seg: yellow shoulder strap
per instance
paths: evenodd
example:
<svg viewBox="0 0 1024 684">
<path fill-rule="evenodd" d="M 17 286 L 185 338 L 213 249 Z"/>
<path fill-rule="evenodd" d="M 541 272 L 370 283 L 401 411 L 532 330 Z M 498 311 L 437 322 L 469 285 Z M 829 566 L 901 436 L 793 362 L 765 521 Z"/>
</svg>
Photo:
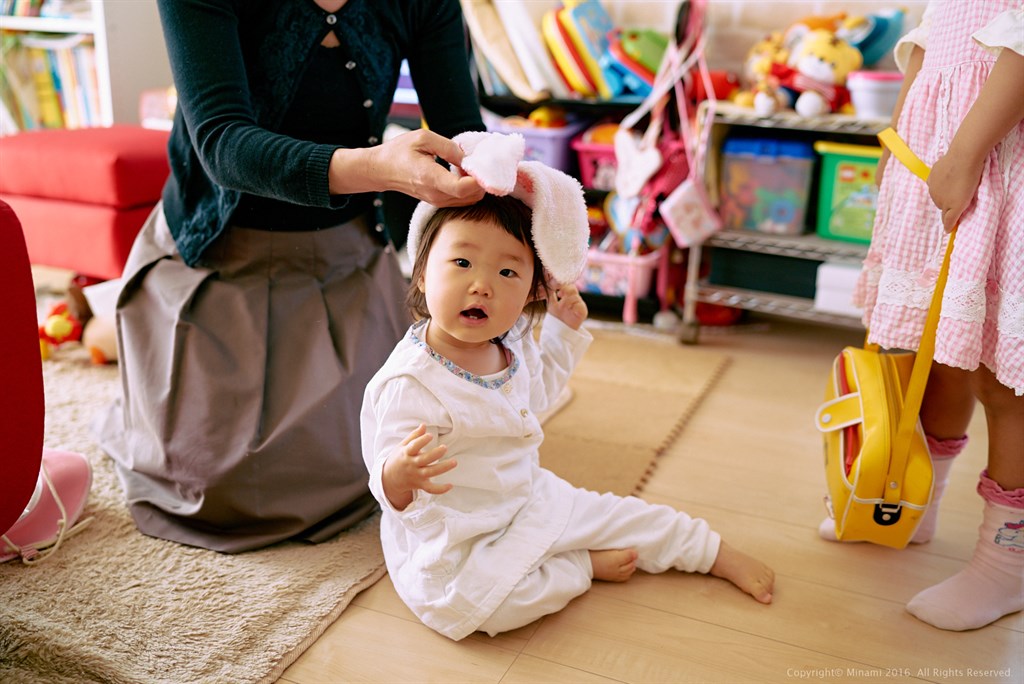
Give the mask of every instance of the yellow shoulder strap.
<svg viewBox="0 0 1024 684">
<path fill-rule="evenodd" d="M 950 260 L 956 233 L 955 226 L 950 234 L 935 288 L 904 400 L 902 413 L 893 446 L 884 498 L 887 504 L 897 504 L 899 500 L 912 436 L 917 424 L 924 392 L 934 354 L 935 338 L 941 307 L 943 291 L 947 280 Z M 879 141 L 889 149 L 891 153 L 913 173 L 924 181 L 929 178 L 930 168 L 921 161 L 891 127 L 878 134 Z"/>
</svg>

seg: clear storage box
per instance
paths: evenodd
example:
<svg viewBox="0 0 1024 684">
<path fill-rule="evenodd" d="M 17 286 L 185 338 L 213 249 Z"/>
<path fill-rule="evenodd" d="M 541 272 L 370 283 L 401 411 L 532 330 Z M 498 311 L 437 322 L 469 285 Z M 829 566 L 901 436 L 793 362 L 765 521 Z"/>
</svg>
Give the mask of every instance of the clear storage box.
<svg viewBox="0 0 1024 684">
<path fill-rule="evenodd" d="M 768 139 L 733 138 L 725 141 L 722 150 L 720 193 L 720 214 L 725 228 L 736 230 L 751 230 L 769 233 L 794 235 L 805 232 L 805 220 L 814 162 L 814 152 L 811 142 Z"/>
</svg>

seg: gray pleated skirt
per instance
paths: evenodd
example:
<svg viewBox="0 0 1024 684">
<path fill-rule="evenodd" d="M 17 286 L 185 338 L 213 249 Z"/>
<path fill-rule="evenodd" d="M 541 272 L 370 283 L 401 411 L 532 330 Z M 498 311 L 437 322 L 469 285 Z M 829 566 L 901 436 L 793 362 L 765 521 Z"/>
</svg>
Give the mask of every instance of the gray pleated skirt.
<svg viewBox="0 0 1024 684">
<path fill-rule="evenodd" d="M 208 249 L 195 269 L 185 265 L 175 248 L 159 204 L 139 235 L 128 261 L 117 306 L 118 349 L 123 395 L 95 422 L 98 441 L 115 462 L 133 518 L 142 533 L 224 552 L 240 552 L 294 537 L 321 542 L 376 511 L 360 450 L 359 415 L 364 387 L 411 322 L 403 304 L 405 286 L 395 254 L 372 239 L 364 219 L 320 231 L 278 232 L 231 228 Z"/>
</svg>

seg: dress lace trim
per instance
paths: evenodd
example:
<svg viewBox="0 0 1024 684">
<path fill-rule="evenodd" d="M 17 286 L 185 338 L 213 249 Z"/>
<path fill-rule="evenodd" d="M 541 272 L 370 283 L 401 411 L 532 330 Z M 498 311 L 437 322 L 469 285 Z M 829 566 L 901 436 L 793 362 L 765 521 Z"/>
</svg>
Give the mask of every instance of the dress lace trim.
<svg viewBox="0 0 1024 684">
<path fill-rule="evenodd" d="M 987 313 L 987 300 L 991 298 L 997 317 L 997 329 L 1000 334 L 1024 339 L 1024 296 L 1003 292 L 987 293 L 984 283 L 950 279 L 945 286 L 941 314 L 943 318 L 979 325 L 984 323 Z M 877 283 L 877 303 L 922 310 L 927 310 L 930 305 L 937 275 L 929 270 L 919 273 L 887 269 L 879 271 L 873 269 L 868 275 L 870 285 Z"/>
<path fill-rule="evenodd" d="M 427 323 L 426 319 L 411 327 L 409 334 L 412 342 L 417 346 L 423 349 L 430 357 L 456 376 L 486 389 L 498 389 L 510 381 L 518 370 L 520 363 L 519 358 L 509 350 L 512 361 L 503 373 L 499 377 L 490 376 L 486 378 L 469 372 L 435 351 L 423 340 L 417 334 Z"/>
</svg>

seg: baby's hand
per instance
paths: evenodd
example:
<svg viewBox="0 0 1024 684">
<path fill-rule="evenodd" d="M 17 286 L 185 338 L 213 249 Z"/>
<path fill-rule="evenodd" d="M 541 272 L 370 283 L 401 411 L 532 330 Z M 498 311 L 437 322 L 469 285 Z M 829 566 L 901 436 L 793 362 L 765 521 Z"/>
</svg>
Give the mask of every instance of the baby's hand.
<svg viewBox="0 0 1024 684">
<path fill-rule="evenodd" d="M 577 331 L 588 316 L 588 309 L 577 288 L 573 284 L 560 285 L 554 284 L 553 289 L 553 295 L 548 298 L 546 307 L 548 312 L 573 329 Z"/>
<path fill-rule="evenodd" d="M 453 488 L 451 484 L 437 485 L 430 479 L 454 469 L 458 463 L 453 459 L 441 462 L 447 448 L 445 445 L 439 445 L 425 452 L 421 452 L 433 438 L 426 430 L 425 425 L 421 424 L 402 441 L 400 448 L 383 463 L 382 483 L 385 494 L 392 505 L 399 510 L 403 510 L 412 502 L 414 490 L 420 490 L 433 494 L 444 494 Z"/>
</svg>

